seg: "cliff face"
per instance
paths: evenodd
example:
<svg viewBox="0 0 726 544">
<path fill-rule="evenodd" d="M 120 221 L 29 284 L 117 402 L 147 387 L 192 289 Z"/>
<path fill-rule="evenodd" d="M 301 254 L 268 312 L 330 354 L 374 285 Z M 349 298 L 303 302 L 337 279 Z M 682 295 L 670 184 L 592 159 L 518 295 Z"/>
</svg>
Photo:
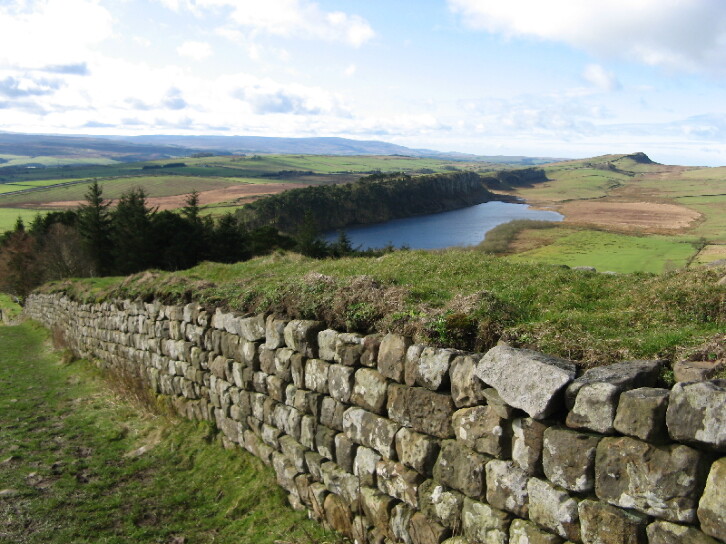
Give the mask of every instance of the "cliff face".
<svg viewBox="0 0 726 544">
<path fill-rule="evenodd" d="M 659 361 L 634 361 L 595 368 L 582 373 L 569 361 L 501 344 L 482 354 L 417 345 L 404 336 L 339 333 L 316 321 L 280 319 L 272 315 L 241 316 L 220 311 L 210 312 L 193 303 L 181 306 L 125 300 L 84 305 L 62 295 L 33 294 L 28 300 L 25 313 L 47 325 L 61 327 L 76 353 L 96 359 L 101 367 L 122 367 L 172 402 L 181 415 L 215 422 L 230 447 L 241 446 L 273 467 L 294 508 L 308 508 L 312 515 L 359 542 L 441 543 L 450 537 L 457 544 L 524 542 L 644 543 L 697 542 L 707 544 L 726 537 L 726 418 L 726 381 L 680 383 L 670 390 L 658 387 Z"/>
</svg>

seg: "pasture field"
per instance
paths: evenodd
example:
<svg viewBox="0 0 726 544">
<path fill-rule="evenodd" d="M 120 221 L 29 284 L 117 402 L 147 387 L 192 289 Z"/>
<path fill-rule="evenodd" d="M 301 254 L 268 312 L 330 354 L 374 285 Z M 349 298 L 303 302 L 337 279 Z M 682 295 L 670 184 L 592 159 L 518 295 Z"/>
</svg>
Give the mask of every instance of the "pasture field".
<svg viewBox="0 0 726 544">
<path fill-rule="evenodd" d="M 239 184 L 266 184 L 269 180 L 211 177 L 181 176 L 170 176 L 166 175 L 152 176 L 143 176 L 104 180 L 99 180 L 105 199 L 117 199 L 125 192 L 137 187 L 143 188 L 150 197 L 161 197 L 187 194 L 194 190 L 203 191 L 219 189 Z M 22 194 L 10 195 L 2 198 L 2 203 L 6 205 L 20 204 L 30 206 L 48 205 L 52 203 L 70 202 L 74 204 L 83 200 L 92 181 L 88 180 L 70 185 L 60 186 L 50 186 L 45 189 Z"/>
<path fill-rule="evenodd" d="M 590 168 L 574 169 L 576 168 L 567 169 L 555 167 L 545 168 L 547 176 L 551 181 L 537 184 L 532 187 L 521 190 L 521 192 L 526 192 L 528 200 L 534 203 L 548 203 L 604 197 L 613 189 L 622 185 L 628 179 L 627 175 Z"/>
<path fill-rule="evenodd" d="M 576 266 L 594 266 L 602 270 L 660 272 L 680 266 L 702 263 L 701 259 L 695 257 L 695 242 L 720 245 L 726 242 L 726 167 L 712 168 L 672 166 L 650 163 L 643 154 L 613 155 L 552 164 L 545 167 L 549 182 L 519 189 L 514 194 L 530 203 L 558 211 L 566 216 L 564 223 L 578 226 L 578 232 L 568 231 L 564 227 L 542 231 L 523 231 L 511 245 L 508 252 L 519 254 L 511 258 Z M 613 231 L 607 237 L 603 230 Z M 585 234 L 587 228 L 593 229 Z"/>
<path fill-rule="evenodd" d="M 45 211 L 23 209 L 19 208 L 8 208 L 0 207 L 0 233 L 13 229 L 17 221 L 18 217 L 22 218 L 27 227 L 39 212 L 44 215 Z"/>
<path fill-rule="evenodd" d="M 117 161 L 107 158 L 98 157 L 80 158 L 66 157 L 44 156 L 0 155 L 0 159 L 7 161 L 0 163 L 0 169 L 10 167 L 30 165 L 40 165 L 48 167 L 72 166 L 83 165 L 108 165 L 117 164 Z"/>
<path fill-rule="evenodd" d="M 685 267 L 696 252 L 694 245 L 686 240 L 668 236 L 638 236 L 593 230 L 562 228 L 554 228 L 543 230 L 528 230 L 521 232 L 514 244 L 523 247 L 534 247 L 506 258 L 516 262 L 535 262 L 573 266 L 593 266 L 599 271 L 611 271 L 620 273 L 641 272 L 659 273 Z"/>
</svg>

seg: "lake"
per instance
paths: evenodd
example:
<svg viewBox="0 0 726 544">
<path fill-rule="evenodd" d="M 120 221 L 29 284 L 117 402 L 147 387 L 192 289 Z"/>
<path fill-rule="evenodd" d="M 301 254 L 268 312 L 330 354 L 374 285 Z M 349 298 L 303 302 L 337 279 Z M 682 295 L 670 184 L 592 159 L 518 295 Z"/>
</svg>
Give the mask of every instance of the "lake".
<svg viewBox="0 0 726 544">
<path fill-rule="evenodd" d="M 351 226 L 344 229 L 350 238 L 353 247 L 364 249 L 383 247 L 390 243 L 396 247 L 407 246 L 412 249 L 436 249 L 454 246 L 469 246 L 478 244 L 484 239 L 485 233 L 498 225 L 517 219 L 561 221 L 564 217 L 556 212 L 531 209 L 528 205 L 495 201 L 491 201 L 470 207 L 439 213 L 392 220 L 387 222 L 367 225 Z M 337 232 L 325 232 L 323 237 L 326 241 L 333 242 L 337 239 Z"/>
</svg>

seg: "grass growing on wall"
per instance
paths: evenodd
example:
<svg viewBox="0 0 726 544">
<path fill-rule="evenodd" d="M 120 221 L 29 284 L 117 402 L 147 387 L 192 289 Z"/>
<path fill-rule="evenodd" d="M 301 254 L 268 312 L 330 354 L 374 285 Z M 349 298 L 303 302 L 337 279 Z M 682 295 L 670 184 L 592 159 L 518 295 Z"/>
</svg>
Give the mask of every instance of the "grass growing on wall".
<svg viewBox="0 0 726 544">
<path fill-rule="evenodd" d="M 150 543 L 271 543 L 279 541 L 301 544 L 334 542 L 336 538 L 288 507 L 270 469 L 243 450 L 227 451 L 222 448 L 209 424 L 184 421 L 150 412 L 111 393 L 96 369 L 84 361 L 60 363 L 59 354 L 48 351 L 48 332 L 28 321 L 16 327 L 0 327 L 0 503 L 0 542 L 49 544 Z"/>
<path fill-rule="evenodd" d="M 350 258 L 323 261 L 282 253 L 231 265 L 207 263 L 179 273 L 144 273 L 125 279 L 86 280 L 48 285 L 45 290 L 67 292 L 80 300 L 102 300 L 110 298 L 158 298 L 170 303 L 185 303 L 191 300 L 244 312 L 277 312 L 291 318 L 320 319 L 338 330 L 373 331 L 394 331 L 414 336 L 417 341 L 463 349 L 486 350 L 501 338 L 512 344 L 566 357 L 588 366 L 632 358 L 676 357 L 678 350 L 698 345 L 722 330 L 726 322 L 726 287 L 715 284 L 724 275 L 723 269 L 692 269 L 662 274 L 602 274 L 579 271 L 553 265 L 512 262 L 470 250 L 447 250 L 438 252 L 402 251 L 375 258 Z"/>
</svg>

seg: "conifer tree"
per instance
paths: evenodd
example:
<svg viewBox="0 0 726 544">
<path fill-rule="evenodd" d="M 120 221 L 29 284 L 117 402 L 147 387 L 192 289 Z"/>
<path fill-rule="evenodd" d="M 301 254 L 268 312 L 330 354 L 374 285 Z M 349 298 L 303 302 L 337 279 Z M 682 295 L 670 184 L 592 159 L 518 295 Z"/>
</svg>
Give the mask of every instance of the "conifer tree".
<svg viewBox="0 0 726 544">
<path fill-rule="evenodd" d="M 101 275 L 112 273 L 113 261 L 111 231 L 111 215 L 109 210 L 110 202 L 103 199 L 102 189 L 98 182 L 94 180 L 85 195 L 86 204 L 79 207 L 78 212 L 78 229 L 87 250 L 93 262 L 96 274 Z"/>
</svg>

